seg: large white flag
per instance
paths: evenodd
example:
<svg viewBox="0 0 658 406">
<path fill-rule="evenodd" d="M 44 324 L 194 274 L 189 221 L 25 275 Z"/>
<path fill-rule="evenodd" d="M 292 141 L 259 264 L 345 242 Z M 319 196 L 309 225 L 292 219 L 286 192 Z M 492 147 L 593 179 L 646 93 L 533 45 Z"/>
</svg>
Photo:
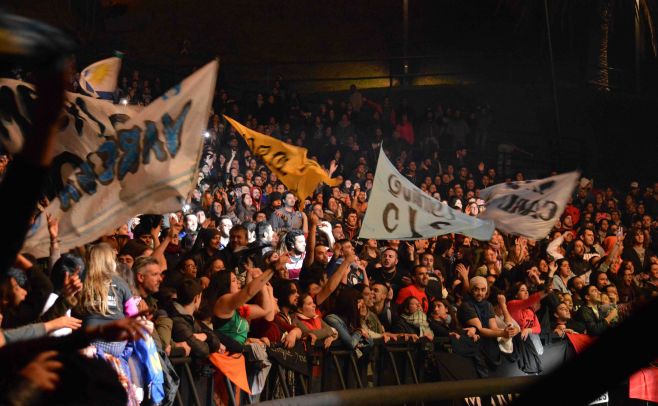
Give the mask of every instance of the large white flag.
<svg viewBox="0 0 658 406">
<path fill-rule="evenodd" d="M 80 86 L 85 92 L 93 97 L 109 100 L 113 98 L 113 92 L 115 91 L 119 74 L 121 67 L 122 60 L 120 56 L 115 56 L 94 63 L 81 71 L 79 82 Z"/>
<path fill-rule="evenodd" d="M 60 129 L 57 154 L 52 165 L 55 186 L 58 191 L 45 211 L 59 219 L 60 248 L 64 251 L 91 241 L 113 230 L 138 213 L 166 213 L 180 209 L 181 203 L 192 190 L 198 173 L 198 165 L 203 147 L 203 132 L 207 125 L 219 63 L 214 61 L 197 71 L 139 112 L 89 97 L 67 93 Z M 20 140 L 30 127 L 29 113 L 34 93 L 30 85 L 12 80 L 2 80 L 0 86 L 6 96 L 5 101 L 13 106 L 6 106 L 11 113 L 0 120 L 0 134 L 10 134 L 11 141 Z M 38 257 L 48 255 L 49 243 L 46 216 L 43 212 L 36 220 L 28 235 L 24 250 Z"/>
<path fill-rule="evenodd" d="M 543 179 L 527 181 L 506 183 L 495 185 L 480 191 L 480 197 L 486 201 L 486 209 L 478 218 L 493 220 L 496 224 L 496 228 L 502 231 L 538 240 L 545 238 L 562 214 L 567 202 L 573 191 L 580 176 L 579 172 L 570 172 Z"/>
<path fill-rule="evenodd" d="M 406 240 L 423 239 L 450 233 L 458 233 L 481 240 L 489 240 L 493 234 L 494 228 L 493 222 L 479 219 L 465 214 L 452 208 L 428 195 L 399 173 L 381 149 L 380 151 L 374 181 L 366 212 L 359 236 L 361 238 L 384 240 L 393 239 Z"/>
</svg>

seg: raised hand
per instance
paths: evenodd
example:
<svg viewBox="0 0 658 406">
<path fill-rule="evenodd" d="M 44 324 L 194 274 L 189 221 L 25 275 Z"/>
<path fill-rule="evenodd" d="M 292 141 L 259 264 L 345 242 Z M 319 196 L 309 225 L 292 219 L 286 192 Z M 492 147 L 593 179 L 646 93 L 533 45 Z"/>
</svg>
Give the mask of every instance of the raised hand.
<svg viewBox="0 0 658 406">
<path fill-rule="evenodd" d="M 313 227 L 318 226 L 316 225 L 320 224 L 320 220 L 318 216 L 314 213 L 311 213 L 308 217 L 310 225 Z"/>
<path fill-rule="evenodd" d="M 325 349 L 329 348 L 335 339 L 333 336 L 328 336 L 330 337 L 325 338 L 324 343 L 324 347 Z"/>
<path fill-rule="evenodd" d="M 61 362 L 54 359 L 58 355 L 56 351 L 47 351 L 39 354 L 19 372 L 20 375 L 31 382 L 42 391 L 53 391 L 56 387 L 59 381 L 58 371 L 64 366 Z"/>
<path fill-rule="evenodd" d="M 329 173 L 330 175 L 334 173 L 338 167 L 338 165 L 335 160 L 333 160 L 330 162 L 330 166 Z"/>
<path fill-rule="evenodd" d="M 461 263 L 457 265 L 455 269 L 462 279 L 466 281 L 468 280 L 469 272 L 469 267 L 467 267 L 462 263 Z"/>
<path fill-rule="evenodd" d="M 46 213 L 46 216 L 48 225 L 48 229 L 51 241 L 56 240 L 58 236 L 59 229 L 58 227 L 59 223 L 59 219 L 53 217 L 50 213 Z"/>
<path fill-rule="evenodd" d="M 66 272 L 62 289 L 61 294 L 71 302 L 75 295 L 82 290 L 82 283 L 78 275 L 78 270 L 72 274 L 68 272 Z"/>
<path fill-rule="evenodd" d="M 58 318 L 57 318 L 44 323 L 47 332 L 51 332 L 63 328 L 69 328 L 73 330 L 76 330 L 82 326 L 82 321 L 76 318 L 68 316 L 63 316 Z"/>
</svg>

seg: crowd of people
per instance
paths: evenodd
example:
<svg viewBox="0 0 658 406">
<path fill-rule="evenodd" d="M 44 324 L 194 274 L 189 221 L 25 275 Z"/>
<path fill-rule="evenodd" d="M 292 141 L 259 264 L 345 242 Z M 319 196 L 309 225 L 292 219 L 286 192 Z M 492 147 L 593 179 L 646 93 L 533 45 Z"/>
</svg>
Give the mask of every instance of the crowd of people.
<svg viewBox="0 0 658 406">
<path fill-rule="evenodd" d="M 55 353 L 40 350 L 46 341 L 57 348 L 93 348 L 92 359 L 103 358 L 115 367 L 130 403 L 153 398 L 146 384 L 130 373 L 135 338 L 151 337 L 164 366 L 166 357 L 191 356 L 197 378 L 217 373 L 209 359 L 212 354 L 244 354 L 251 362 L 247 370 L 253 399 L 257 398 L 266 380 L 275 379 L 266 367 L 269 347 L 304 352 L 309 346 L 352 349 L 359 359 L 367 360 L 375 342 L 429 343 L 428 352 L 439 350 L 431 345 L 439 338 L 449 342 L 454 352 L 470 360 L 481 377 L 490 376 L 500 363 L 514 361 L 527 374 L 540 373 L 542 348 L 549 340 L 566 340 L 570 334 L 599 335 L 633 313 L 636 306 L 658 295 L 658 182 L 642 189 L 637 181 L 629 181 L 629 189 L 617 190 L 582 178 L 568 206 L 548 236 L 540 241 L 495 232 L 490 242 L 451 234 L 413 241 L 358 239 L 360 227 L 367 207 L 380 145 L 401 173 L 429 195 L 475 217 L 483 207 L 478 191 L 499 182 L 525 180 L 522 171 L 509 178 L 478 158 L 487 145 L 492 116 L 489 106 L 466 112 L 438 104 L 422 109 L 406 98 L 373 100 L 353 86 L 345 99 L 329 99 L 314 108 L 304 104 L 300 96 L 278 79 L 270 92 L 257 94 L 254 101 L 235 100 L 223 90 L 217 92 L 196 188 L 181 211 L 161 216 L 144 213 L 90 244 L 65 254 L 58 249 L 58 220 L 49 218 L 50 256 L 40 268 L 40 259 L 19 255 L 0 285 L 2 322 L 0 345 L 10 349 L 29 339 L 55 335 L 69 338 L 44 338 L 28 349 L 37 358 L 24 357 L 1 375 L 6 400 L 25 394 L 24 386 L 49 393 L 68 380 Z M 340 187 L 323 186 L 301 203 L 253 153 L 224 118 L 224 114 L 259 132 L 305 148 L 334 177 L 343 178 Z M 147 102 L 162 92 L 134 73 L 120 82 L 121 97 Z M 22 168 L 5 155 L 0 162 L 0 175 Z M 217 401 L 227 401 L 219 384 Z M 20 359 L 19 352 L 3 356 Z M 141 322 L 126 318 L 137 315 Z"/>
</svg>

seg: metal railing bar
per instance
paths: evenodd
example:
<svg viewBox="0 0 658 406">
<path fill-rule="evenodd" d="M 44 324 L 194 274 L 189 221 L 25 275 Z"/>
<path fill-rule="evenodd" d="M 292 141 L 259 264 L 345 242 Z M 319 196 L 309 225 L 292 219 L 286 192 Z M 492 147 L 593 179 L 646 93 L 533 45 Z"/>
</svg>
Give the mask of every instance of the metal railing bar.
<svg viewBox="0 0 658 406">
<path fill-rule="evenodd" d="M 369 404 L 388 405 L 398 405 L 415 402 L 460 399 L 475 396 L 488 396 L 492 394 L 510 394 L 519 393 L 528 386 L 536 382 L 540 378 L 532 376 L 525 377 L 497 378 L 455 381 L 389 386 L 373 388 L 354 389 L 320 393 L 292 398 L 275 400 L 259 403 L 261 406 L 306 405 L 315 404 L 327 406 L 360 406 Z"/>
</svg>

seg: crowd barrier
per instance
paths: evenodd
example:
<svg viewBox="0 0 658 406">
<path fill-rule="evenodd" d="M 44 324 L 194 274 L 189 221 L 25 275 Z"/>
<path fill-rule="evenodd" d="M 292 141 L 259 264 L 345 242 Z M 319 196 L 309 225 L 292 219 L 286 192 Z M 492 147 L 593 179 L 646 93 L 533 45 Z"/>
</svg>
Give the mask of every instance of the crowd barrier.
<svg viewBox="0 0 658 406">
<path fill-rule="evenodd" d="M 349 393 L 370 388 L 406 387 L 413 384 L 413 393 L 418 395 L 429 382 L 443 382 L 441 386 L 432 387 L 443 390 L 457 384 L 464 392 L 451 392 L 452 396 L 436 400 L 496 393 L 507 395 L 515 392 L 506 390 L 506 385 L 516 388 L 525 380 L 506 380 L 510 378 L 523 378 L 529 376 L 520 370 L 516 362 L 505 361 L 494 370 L 490 370 L 489 379 L 480 379 L 471 359 L 453 352 L 449 339 L 436 339 L 431 343 L 426 341 L 412 342 L 376 341 L 374 346 L 367 350 L 353 351 L 336 344 L 326 350 L 320 347 L 307 347 L 303 349 L 288 350 L 280 346 L 274 346 L 268 349 L 269 360 L 272 364 L 264 389 L 260 397 L 261 402 L 272 401 L 274 405 L 282 396 L 288 404 L 295 397 L 316 396 L 308 399 L 322 400 L 321 405 L 336 402 L 318 394 L 339 391 Z M 172 363 L 180 376 L 180 385 L 176 399 L 176 405 L 213 405 L 213 376 L 201 377 L 193 376 L 190 358 L 173 358 Z M 573 349 L 566 339 L 546 343 L 542 356 L 543 374 L 558 367 L 573 355 Z M 228 401 L 231 406 L 251 403 L 246 393 L 240 393 L 240 400 L 230 395 Z M 227 393 L 234 395 L 234 385 L 226 379 Z M 463 386 L 463 382 L 480 382 L 468 391 L 469 386 Z M 350 398 L 345 405 L 356 401 L 359 397 Z M 408 390 L 394 396 L 411 395 Z M 507 382 L 504 386 L 499 382 Z M 488 390 L 482 388 L 498 388 Z"/>
</svg>

